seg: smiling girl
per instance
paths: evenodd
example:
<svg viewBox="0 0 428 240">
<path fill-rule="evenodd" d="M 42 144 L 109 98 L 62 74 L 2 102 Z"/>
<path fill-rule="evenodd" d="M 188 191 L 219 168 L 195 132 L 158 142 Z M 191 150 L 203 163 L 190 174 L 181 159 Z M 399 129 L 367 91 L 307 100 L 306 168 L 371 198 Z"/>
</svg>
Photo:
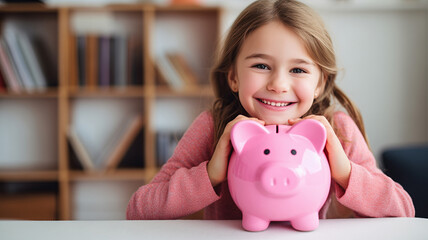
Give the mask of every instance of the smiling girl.
<svg viewBox="0 0 428 240">
<path fill-rule="evenodd" d="M 215 92 L 216 100 L 211 111 L 204 112 L 193 122 L 180 141 L 173 155 L 151 182 L 137 190 L 130 200 L 127 211 L 127 219 L 169 219 L 180 218 L 205 208 L 205 219 L 242 219 L 242 214 L 231 199 L 227 182 L 227 167 L 231 151 L 230 134 L 231 129 L 237 122 L 248 119 L 264 124 L 294 124 L 304 118 L 319 120 L 327 128 L 327 141 L 325 151 L 329 161 L 332 179 L 332 184 L 329 197 L 320 212 L 320 218 L 358 217 L 415 216 L 414 207 L 411 199 L 404 189 L 380 171 L 366 141 L 364 126 L 359 111 L 343 92 L 335 84 L 337 70 L 335 56 L 331 40 L 319 16 L 307 6 L 295 0 L 261 0 L 253 3 L 240 14 L 232 26 L 223 46 L 218 52 L 217 60 L 212 70 L 211 79 Z M 337 105 L 341 105 L 347 113 L 337 111 Z"/>
</svg>

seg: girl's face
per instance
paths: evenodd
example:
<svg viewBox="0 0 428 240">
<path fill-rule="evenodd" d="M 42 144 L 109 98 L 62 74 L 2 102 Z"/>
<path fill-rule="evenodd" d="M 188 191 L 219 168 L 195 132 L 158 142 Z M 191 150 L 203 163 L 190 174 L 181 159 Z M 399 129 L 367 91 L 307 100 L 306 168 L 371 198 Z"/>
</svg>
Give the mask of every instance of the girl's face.
<svg viewBox="0 0 428 240">
<path fill-rule="evenodd" d="M 288 27 L 278 21 L 273 21 L 257 29 L 248 36 L 244 42 L 237 57 L 235 68 L 230 70 L 228 76 L 229 85 L 234 92 L 238 92 L 240 101 L 245 110 L 253 117 L 263 120 L 268 124 L 288 124 L 288 119 L 297 118 L 305 114 L 310 108 L 314 100 L 321 92 L 322 88 L 319 82 L 321 72 L 319 68 L 310 57 L 305 48 L 300 38 Z"/>
</svg>

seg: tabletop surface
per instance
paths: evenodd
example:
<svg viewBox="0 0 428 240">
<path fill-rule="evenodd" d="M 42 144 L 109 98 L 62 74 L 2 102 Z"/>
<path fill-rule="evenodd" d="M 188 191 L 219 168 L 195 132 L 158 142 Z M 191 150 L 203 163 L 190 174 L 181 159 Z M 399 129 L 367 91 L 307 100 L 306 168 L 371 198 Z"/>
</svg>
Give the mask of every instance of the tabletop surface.
<svg viewBox="0 0 428 240">
<path fill-rule="evenodd" d="M 54 239 L 101 239 L 105 240 L 112 239 L 169 239 L 173 240 L 180 239 L 213 239 L 217 240 L 232 239 L 243 239 L 247 240 L 256 239 L 333 239 L 356 239 L 360 240 L 379 239 L 428 239 L 428 219 L 422 218 L 366 218 L 364 219 L 335 219 L 321 220 L 318 229 L 310 232 L 301 232 L 294 230 L 288 222 L 272 222 L 267 230 L 260 232 L 246 232 L 241 226 L 241 220 L 162 220 L 140 221 L 17 221 L 0 221 L 0 239 L 41 239 L 45 240 Z"/>
</svg>

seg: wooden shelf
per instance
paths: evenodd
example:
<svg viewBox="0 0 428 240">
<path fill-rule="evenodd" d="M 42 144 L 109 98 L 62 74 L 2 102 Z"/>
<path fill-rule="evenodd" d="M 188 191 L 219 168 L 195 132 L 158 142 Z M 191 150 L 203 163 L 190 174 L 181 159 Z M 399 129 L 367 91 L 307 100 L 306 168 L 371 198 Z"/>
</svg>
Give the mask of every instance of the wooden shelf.
<svg viewBox="0 0 428 240">
<path fill-rule="evenodd" d="M 59 176 L 58 171 L 53 170 L 51 171 L 10 171 L 6 172 L 4 171 L 0 171 L 0 181 L 57 181 Z"/>
<path fill-rule="evenodd" d="M 173 5 L 157 6 L 155 9 L 160 12 L 162 11 L 169 12 L 184 12 L 188 11 L 200 13 L 211 12 L 216 12 L 220 9 L 217 7 L 213 6 L 209 7 L 209 6 L 198 5 L 194 4 L 196 5 Z"/>
<path fill-rule="evenodd" d="M 27 4 L 13 3 L 11 4 L 7 4 L 1 5 L 0 3 L 0 12 L 10 12 L 15 13 L 24 12 L 22 13 L 29 12 L 56 12 L 58 8 L 47 5 L 37 3 Z"/>
<path fill-rule="evenodd" d="M 70 97 L 78 98 L 81 97 L 109 97 L 130 98 L 143 97 L 146 95 L 144 87 L 132 86 L 128 86 L 124 87 L 96 87 L 92 88 L 86 87 L 82 88 L 78 87 L 74 87 L 69 89 L 69 93 Z"/>
<path fill-rule="evenodd" d="M 94 6 L 89 5 L 87 6 L 75 6 L 71 8 L 70 9 L 70 10 L 75 11 L 83 11 L 100 12 L 109 11 L 122 12 L 140 12 L 144 9 L 142 8 L 147 8 L 150 6 L 146 4 L 106 4 L 108 5 Z"/>
<path fill-rule="evenodd" d="M 77 170 L 70 171 L 70 179 L 76 181 L 92 181 L 113 180 L 119 180 L 123 181 L 136 180 L 141 180 L 145 181 L 149 180 L 157 173 L 159 169 L 156 168 L 152 169 L 119 169 L 112 171 L 75 171 Z"/>
<path fill-rule="evenodd" d="M 214 97 L 213 91 L 211 87 L 212 86 L 206 85 L 204 86 L 197 86 L 193 87 L 191 86 L 180 91 L 174 90 L 167 86 L 158 86 L 156 90 L 156 96 L 161 97 Z"/>
<path fill-rule="evenodd" d="M 41 68 L 45 69 L 46 80 L 51 87 L 43 91 L 0 92 L 0 102 L 8 107 L 0 109 L 1 113 L 10 117 L 9 123 L 2 128 L 12 133 L 20 126 L 37 129 L 27 144 L 32 147 L 37 146 L 41 142 L 50 144 L 40 145 L 40 152 L 46 153 L 47 159 L 53 158 L 57 163 L 57 169 L 49 171 L 2 171 L 0 166 L 0 181 L 5 184 L 17 182 L 30 185 L 34 182 L 41 185 L 45 183 L 55 185 L 55 195 L 58 205 L 56 215 L 61 220 L 72 220 L 78 187 L 100 182 L 122 182 L 147 183 L 161 170 L 156 166 L 157 148 L 155 122 L 171 110 L 161 106 L 168 106 L 169 101 L 179 104 L 193 104 L 198 107 L 202 101 L 213 99 L 213 92 L 208 82 L 213 53 L 220 36 L 220 23 L 221 11 L 220 7 L 188 6 L 161 6 L 135 3 L 137 4 L 113 4 L 102 6 L 52 6 L 41 4 L 0 4 L 0 26 L 4 29 L 10 25 L 28 36 L 35 45 L 39 44 Z M 79 136 L 82 144 L 91 141 L 99 143 L 97 147 L 92 146 L 91 156 L 114 148 L 109 146 L 120 132 L 128 117 L 142 117 L 143 125 L 133 137 L 123 137 L 117 146 L 124 144 L 119 158 L 127 168 L 120 168 L 110 171 L 92 171 L 76 170 L 79 155 L 70 141 L 69 130 L 71 126 L 78 128 L 89 135 Z M 198 80 L 198 85 L 175 91 L 166 86 L 157 86 L 158 78 L 153 58 L 160 53 L 166 54 L 169 50 L 183 54 Z M 17 75 L 18 85 L 23 89 L 32 87 L 22 83 Z M 11 151 L 21 151 L 21 139 Z M 107 61 L 106 58 L 118 60 L 120 55 L 126 62 Z M 192 105 L 182 107 L 189 108 L 189 114 L 196 114 Z M 46 133 L 46 128 L 51 132 L 40 138 L 41 132 Z M 120 83 L 128 85 L 121 87 L 111 86 Z M 24 192 L 35 196 L 41 192 Z M 114 44 L 125 39 L 120 46 Z M 99 133 L 98 140 L 91 139 Z M 101 87 L 101 82 L 109 87 Z M 50 153 L 49 146 L 54 146 Z M 21 125 L 13 124 L 19 121 Z M 88 23 L 92 19 L 95 23 Z M 1 38 L 4 32 L 0 31 Z"/>
<path fill-rule="evenodd" d="M 57 88 L 50 88 L 46 90 L 35 91 L 29 92 L 24 91 L 19 93 L 11 92 L 0 92 L 0 98 L 58 98 L 58 92 Z"/>
</svg>

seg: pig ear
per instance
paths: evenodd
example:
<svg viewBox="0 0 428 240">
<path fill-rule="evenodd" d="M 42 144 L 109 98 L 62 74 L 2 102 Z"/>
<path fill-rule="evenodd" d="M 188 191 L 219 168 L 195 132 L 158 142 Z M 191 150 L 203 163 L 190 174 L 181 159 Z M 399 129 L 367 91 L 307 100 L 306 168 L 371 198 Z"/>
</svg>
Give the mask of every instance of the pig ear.
<svg viewBox="0 0 428 240">
<path fill-rule="evenodd" d="M 239 122 L 234 125 L 231 131 L 231 141 L 234 149 L 237 153 L 241 153 L 242 150 L 247 141 L 251 138 L 257 135 L 266 134 L 270 133 L 269 132 L 264 126 L 257 122 L 252 120 L 244 120 Z"/>
<path fill-rule="evenodd" d="M 318 121 L 310 119 L 306 119 L 299 122 L 292 126 L 292 127 L 288 132 L 288 133 L 293 134 L 300 135 L 305 137 L 311 141 L 318 153 L 321 153 L 324 149 L 326 141 L 326 130 L 324 126 Z"/>
</svg>

